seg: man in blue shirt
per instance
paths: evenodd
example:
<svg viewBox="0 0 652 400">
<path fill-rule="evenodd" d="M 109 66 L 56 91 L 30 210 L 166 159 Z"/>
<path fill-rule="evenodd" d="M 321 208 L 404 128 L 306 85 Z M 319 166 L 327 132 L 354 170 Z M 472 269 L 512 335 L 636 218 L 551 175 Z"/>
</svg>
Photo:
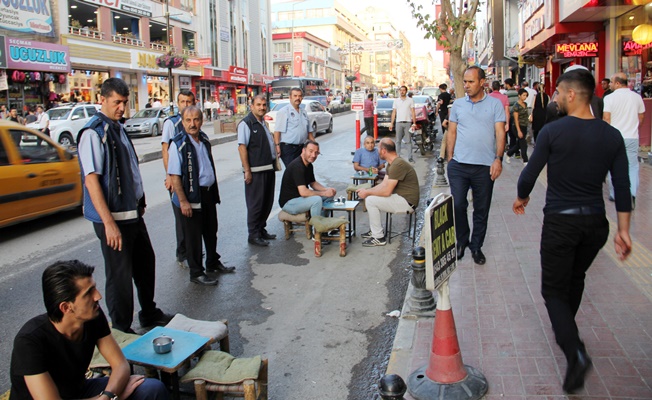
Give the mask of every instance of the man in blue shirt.
<svg viewBox="0 0 652 400">
<path fill-rule="evenodd" d="M 276 120 L 274 136 L 275 149 L 277 153 L 281 158 L 286 168 L 295 159 L 301 156 L 304 143 L 308 140 L 314 141 L 314 134 L 311 130 L 310 122 L 306 110 L 300 106 L 303 99 L 303 91 L 299 87 L 290 89 L 290 104 L 277 112 L 276 116 Z"/>
<path fill-rule="evenodd" d="M 383 169 L 385 165 L 380 158 L 379 152 L 375 147 L 375 142 L 373 136 L 367 136 L 364 142 L 364 146 L 356 151 L 353 158 L 354 170 L 368 172 L 370 167 L 374 173 L 377 174 Z"/>
<path fill-rule="evenodd" d="M 500 176 L 502 169 L 502 161 L 505 145 L 505 125 L 506 117 L 504 108 L 500 101 L 484 93 L 485 71 L 476 66 L 471 66 L 464 72 L 464 86 L 467 96 L 454 102 L 449 117 L 449 128 L 447 142 L 448 166 L 448 174 L 451 190 L 454 200 L 457 246 L 457 258 L 461 259 L 467 246 L 471 249 L 474 262 L 481 265 L 485 264 L 486 258 L 481 249 L 485 238 L 494 182 Z M 467 196 L 469 188 L 473 191 L 473 233 L 471 237 L 467 214 L 468 203 Z"/>
</svg>

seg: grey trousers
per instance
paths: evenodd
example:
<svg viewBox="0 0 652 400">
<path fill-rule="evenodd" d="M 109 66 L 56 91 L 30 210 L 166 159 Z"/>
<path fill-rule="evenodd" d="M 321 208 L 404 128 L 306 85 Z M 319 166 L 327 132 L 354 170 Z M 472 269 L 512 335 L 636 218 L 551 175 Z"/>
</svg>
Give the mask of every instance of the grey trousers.
<svg viewBox="0 0 652 400">
<path fill-rule="evenodd" d="M 401 152 L 402 138 L 405 136 L 407 139 L 410 146 L 409 147 L 408 159 L 412 158 L 412 154 L 413 150 L 412 145 L 413 145 L 410 132 L 409 131 L 411 124 L 410 122 L 397 122 L 395 127 L 396 131 L 396 151 L 398 156 L 401 156 Z"/>
</svg>

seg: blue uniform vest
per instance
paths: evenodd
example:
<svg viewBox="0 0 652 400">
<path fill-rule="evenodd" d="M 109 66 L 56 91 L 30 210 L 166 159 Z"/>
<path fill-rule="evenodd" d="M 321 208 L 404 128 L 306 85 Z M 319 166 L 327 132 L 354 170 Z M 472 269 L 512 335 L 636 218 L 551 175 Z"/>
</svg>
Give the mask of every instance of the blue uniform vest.
<svg viewBox="0 0 652 400">
<path fill-rule="evenodd" d="M 181 157 L 181 176 L 183 189 L 188 201 L 194 208 L 198 208 L 201 203 L 201 192 L 199 182 L 199 176 L 198 157 L 196 153 L 195 148 L 191 142 L 192 139 L 185 131 L 172 138 Z M 217 183 L 217 176 L 215 172 L 215 166 L 211 151 L 211 145 L 208 138 L 204 132 L 200 132 L 199 137 L 202 144 L 206 146 L 207 151 L 215 177 L 215 182 L 210 188 L 209 192 L 212 197 L 211 201 L 215 204 L 220 204 L 219 189 Z M 179 198 L 175 192 L 172 197 L 172 201 L 175 206 L 180 207 Z"/>
</svg>

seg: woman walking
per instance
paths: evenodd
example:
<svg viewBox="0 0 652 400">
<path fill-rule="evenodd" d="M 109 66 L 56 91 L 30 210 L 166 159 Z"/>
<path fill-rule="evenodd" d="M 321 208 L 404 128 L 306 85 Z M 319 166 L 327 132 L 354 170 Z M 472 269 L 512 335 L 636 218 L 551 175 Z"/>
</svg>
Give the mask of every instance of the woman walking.
<svg viewBox="0 0 652 400">
<path fill-rule="evenodd" d="M 528 161 L 526 136 L 529 119 L 529 112 L 525 100 L 528 96 L 528 91 L 523 88 L 518 91 L 518 100 L 510 110 L 512 114 L 514 123 L 512 127 L 516 129 L 517 139 L 515 143 L 509 149 L 506 154 L 506 162 L 510 163 L 510 157 L 520 150 L 521 155 L 524 165 L 526 165 Z"/>
</svg>

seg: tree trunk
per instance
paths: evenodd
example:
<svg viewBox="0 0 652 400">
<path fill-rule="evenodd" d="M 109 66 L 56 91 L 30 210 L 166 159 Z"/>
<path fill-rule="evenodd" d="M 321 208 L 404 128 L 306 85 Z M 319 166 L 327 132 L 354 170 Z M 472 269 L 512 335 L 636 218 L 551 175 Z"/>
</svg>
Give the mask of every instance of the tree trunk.
<svg viewBox="0 0 652 400">
<path fill-rule="evenodd" d="M 462 49 L 456 50 L 450 52 L 450 68 L 453 74 L 454 85 L 455 93 L 456 98 L 461 98 L 465 96 L 463 80 L 464 72 L 466 70 L 467 66 L 465 61 L 462 57 Z"/>
</svg>

